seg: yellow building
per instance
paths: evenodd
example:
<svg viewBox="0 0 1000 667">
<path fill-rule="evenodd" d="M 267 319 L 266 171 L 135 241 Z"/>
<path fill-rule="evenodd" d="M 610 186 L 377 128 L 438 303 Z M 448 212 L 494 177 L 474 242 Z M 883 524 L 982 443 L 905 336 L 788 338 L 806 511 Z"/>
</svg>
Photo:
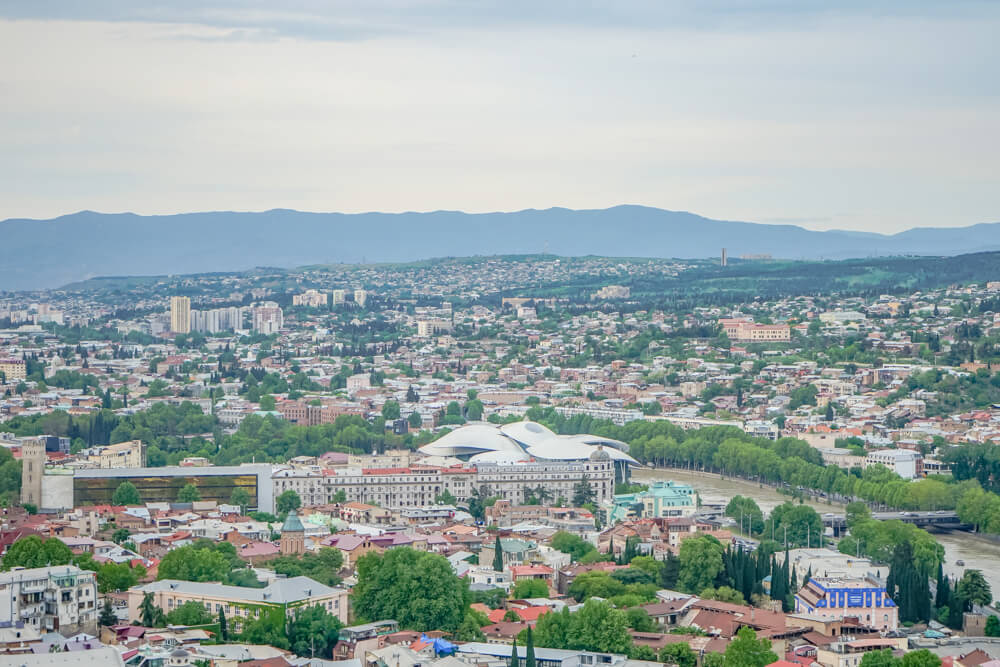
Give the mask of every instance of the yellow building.
<svg viewBox="0 0 1000 667">
<path fill-rule="evenodd" d="M 349 591 L 344 588 L 327 586 L 307 577 L 300 576 L 276 579 L 264 588 L 249 588 L 219 584 L 165 579 L 133 588 L 128 591 L 128 621 L 138 621 L 141 616 L 140 607 L 145 593 L 152 593 L 153 603 L 167 613 L 188 602 L 197 602 L 215 617 L 221 612 L 226 616 L 230 629 L 235 632 L 240 632 L 243 623 L 248 619 L 255 619 L 273 610 L 281 610 L 290 618 L 298 608 L 319 606 L 346 624 L 348 620 Z"/>
<path fill-rule="evenodd" d="M 17 382 L 26 379 L 26 363 L 23 359 L 7 358 L 0 358 L 0 372 L 6 379 L 7 383 Z"/>
<path fill-rule="evenodd" d="M 144 446 L 139 439 L 106 446 L 96 447 L 81 451 L 81 456 L 94 467 L 103 469 L 126 468 L 141 468 L 144 464 Z"/>
</svg>

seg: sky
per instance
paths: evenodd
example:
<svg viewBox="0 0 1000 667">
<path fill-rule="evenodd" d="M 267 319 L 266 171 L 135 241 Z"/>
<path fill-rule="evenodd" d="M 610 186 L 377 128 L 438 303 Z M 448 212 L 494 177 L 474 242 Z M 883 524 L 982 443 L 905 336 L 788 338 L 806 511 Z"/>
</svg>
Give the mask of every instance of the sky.
<svg viewBox="0 0 1000 667">
<path fill-rule="evenodd" d="M 49 0 L 42 2 L 0 1 L 0 218 L 47 218 L 82 210 L 159 214 L 212 210 L 406 211 L 453 210 L 480 212 L 552 207 L 599 208 L 628 203 L 691 211 L 711 218 L 797 224 L 813 229 L 849 229 L 891 233 L 917 226 L 961 226 L 1000 219 L 1000 3 L 991 1 L 859 0 L 530 1 L 400 0 L 204 0 Z"/>
</svg>

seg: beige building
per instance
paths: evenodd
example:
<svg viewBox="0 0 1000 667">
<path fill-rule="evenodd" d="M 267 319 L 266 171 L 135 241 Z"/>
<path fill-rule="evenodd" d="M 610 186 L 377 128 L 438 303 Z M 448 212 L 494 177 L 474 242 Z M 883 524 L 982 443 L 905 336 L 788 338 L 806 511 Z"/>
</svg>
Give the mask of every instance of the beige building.
<svg viewBox="0 0 1000 667">
<path fill-rule="evenodd" d="M 0 372 L 6 379 L 7 383 L 17 382 L 26 379 L 26 363 L 23 359 L 7 358 L 0 358 Z"/>
<path fill-rule="evenodd" d="M 145 450 L 143 443 L 138 439 L 106 446 L 89 448 L 80 452 L 80 456 L 86 460 L 93 467 L 104 469 L 125 468 L 140 468 L 144 466 Z"/>
<path fill-rule="evenodd" d="M 335 469 L 335 474 L 315 468 L 285 469 L 272 475 L 274 498 L 288 490 L 295 490 L 305 507 L 331 503 L 337 491 L 343 491 L 348 502 L 373 503 L 385 508 L 394 509 L 435 505 L 438 496 L 448 492 L 459 501 L 467 501 L 473 490 L 488 486 L 489 494 L 519 504 L 526 501 L 525 490 L 541 486 L 549 491 L 553 502 L 561 497 L 567 500 L 573 498 L 575 484 L 585 478 L 591 486 L 597 504 L 610 501 L 614 491 L 614 464 L 610 461 L 547 461 L 514 465 L 480 464 L 476 467 L 444 468 L 416 466 L 412 467 L 360 468 L 351 467 Z"/>
<path fill-rule="evenodd" d="M 249 588 L 212 583 L 192 582 L 176 580 L 161 580 L 128 590 L 128 621 L 137 621 L 141 618 L 140 606 L 146 593 L 152 594 L 154 604 L 167 613 L 188 602 L 194 601 L 202 605 L 216 618 L 221 611 L 225 616 L 232 632 L 240 632 L 244 621 L 251 618 L 255 619 L 271 610 L 282 609 L 286 616 L 292 616 L 297 608 L 320 606 L 346 624 L 348 620 L 349 594 L 348 589 L 329 587 L 307 577 L 301 576 L 276 579 L 265 588 Z"/>
<path fill-rule="evenodd" d="M 333 289 L 331 295 L 332 293 L 332 303 L 334 306 L 344 304 L 346 299 L 346 290 L 342 289 Z"/>
<path fill-rule="evenodd" d="M 354 292 L 354 300 L 359 306 L 364 307 L 366 304 L 367 298 L 367 294 L 366 290 L 358 288 Z"/>
<path fill-rule="evenodd" d="M 325 307 L 328 302 L 328 294 L 314 289 L 310 289 L 302 294 L 293 296 L 293 306 L 318 307 Z"/>
<path fill-rule="evenodd" d="M 22 478 L 21 499 L 22 504 L 26 503 L 41 507 L 42 501 L 43 479 L 46 461 L 45 443 L 39 439 L 32 439 L 22 442 L 22 469 L 21 474 Z"/>
<path fill-rule="evenodd" d="M 777 324 L 773 325 L 756 323 L 749 319 L 743 318 L 726 318 L 718 320 L 729 340 L 743 342 L 781 342 L 790 341 L 790 327 L 786 324 Z"/>
<path fill-rule="evenodd" d="M 171 330 L 175 333 L 187 334 L 191 332 L 190 319 L 190 298 L 182 296 L 173 296 L 170 300 L 170 308 Z"/>
<path fill-rule="evenodd" d="M 0 605 L 0 624 L 20 621 L 39 632 L 59 632 L 67 637 L 81 632 L 96 634 L 98 609 L 96 573 L 69 565 L 50 567 L 14 570 L 0 574 L 0 595 L 5 602 Z"/>
</svg>

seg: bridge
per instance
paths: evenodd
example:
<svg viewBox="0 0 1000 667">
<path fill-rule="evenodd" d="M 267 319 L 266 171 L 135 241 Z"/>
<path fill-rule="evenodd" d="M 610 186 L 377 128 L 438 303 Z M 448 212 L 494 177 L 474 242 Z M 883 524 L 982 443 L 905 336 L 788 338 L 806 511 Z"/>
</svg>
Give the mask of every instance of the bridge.
<svg viewBox="0 0 1000 667">
<path fill-rule="evenodd" d="M 922 527 L 967 528 L 954 511 L 901 511 L 897 512 L 872 512 L 872 518 L 880 521 L 897 520 Z M 847 524 L 845 515 L 828 513 L 821 516 L 824 526 L 833 528 L 835 536 L 847 530 Z"/>
</svg>

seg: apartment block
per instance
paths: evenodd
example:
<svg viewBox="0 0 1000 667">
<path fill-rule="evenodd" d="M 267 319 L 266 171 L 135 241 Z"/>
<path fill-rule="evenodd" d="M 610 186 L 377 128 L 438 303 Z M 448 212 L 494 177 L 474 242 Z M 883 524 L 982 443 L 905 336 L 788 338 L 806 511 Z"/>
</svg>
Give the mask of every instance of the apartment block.
<svg viewBox="0 0 1000 667">
<path fill-rule="evenodd" d="M 0 604 L 0 623 L 14 623 L 20 621 L 26 626 L 42 632 L 59 632 L 66 636 L 83 632 L 96 634 L 98 609 L 96 573 L 69 565 L 27 569 L 16 569 L 9 572 L 0 573 L 0 599 L 9 600 L 9 604 Z"/>
</svg>

